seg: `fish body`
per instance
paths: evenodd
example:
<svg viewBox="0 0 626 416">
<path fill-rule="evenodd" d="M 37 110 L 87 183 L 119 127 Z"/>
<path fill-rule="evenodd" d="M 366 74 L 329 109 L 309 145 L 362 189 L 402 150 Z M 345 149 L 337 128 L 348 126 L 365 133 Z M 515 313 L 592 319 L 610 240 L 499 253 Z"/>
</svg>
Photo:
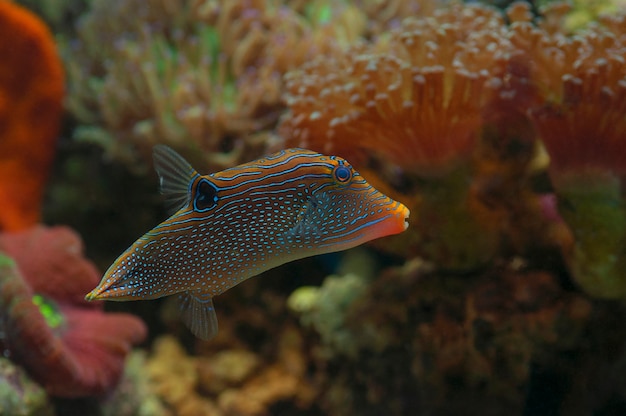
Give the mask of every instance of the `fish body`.
<svg viewBox="0 0 626 416">
<path fill-rule="evenodd" d="M 154 147 L 154 160 L 162 191 L 173 212 L 169 218 L 141 237 L 110 266 L 99 284 L 85 299 L 129 300 L 152 299 L 175 294 L 181 294 L 182 318 L 195 335 L 204 339 L 212 338 L 218 330 L 212 299 L 237 284 L 264 271 L 300 258 L 347 249 L 373 239 L 401 232 L 406 229 L 409 210 L 403 205 L 385 196 L 370 185 L 343 158 L 325 155 L 302 149 L 288 149 L 262 159 L 208 175 L 200 175 L 180 156 L 167 146 L 159 145 Z"/>
</svg>

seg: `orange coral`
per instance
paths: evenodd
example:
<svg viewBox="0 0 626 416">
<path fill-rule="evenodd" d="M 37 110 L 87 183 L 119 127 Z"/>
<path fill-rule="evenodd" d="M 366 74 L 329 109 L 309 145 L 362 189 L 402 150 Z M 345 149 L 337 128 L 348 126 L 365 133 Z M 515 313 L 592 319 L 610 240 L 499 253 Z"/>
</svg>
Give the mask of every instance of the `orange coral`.
<svg viewBox="0 0 626 416">
<path fill-rule="evenodd" d="M 557 68 L 557 76 L 535 76 L 536 83 L 547 85 L 543 94 L 545 104 L 532 110 L 531 117 L 550 155 L 552 170 L 606 169 L 622 174 L 626 173 L 626 121 L 624 117 L 626 110 L 626 44 L 619 34 L 608 33 L 600 28 L 573 39 L 556 40 L 544 37 L 544 42 L 551 42 L 558 53 L 543 54 L 538 48 L 533 48 L 533 58 L 544 62 L 543 68 Z"/>
<path fill-rule="evenodd" d="M 541 28 L 519 27 L 512 38 L 516 47 L 528 63 L 528 81 L 536 90 L 540 101 L 529 109 L 528 114 L 550 157 L 548 172 L 561 206 L 561 215 L 571 230 L 574 240 L 572 246 L 563 246 L 563 255 L 572 277 L 582 289 L 592 296 L 603 298 L 626 298 L 626 288 L 624 233 L 626 214 L 623 181 L 626 170 L 626 68 L 625 16 L 619 15 L 604 20 L 571 37 Z M 516 39 L 530 39 L 530 42 L 515 42 Z"/>
<path fill-rule="evenodd" d="M 380 152 L 388 160 L 409 171 L 427 173 L 448 167 L 460 158 L 467 158 L 477 139 L 482 120 L 486 81 L 495 75 L 490 72 L 500 58 L 498 46 L 504 28 L 502 18 L 496 11 L 482 7 L 457 5 L 446 9 L 439 10 L 430 18 L 406 19 L 398 30 L 393 31 L 389 40 L 383 38 L 371 47 L 357 46 L 338 60 L 318 60 L 287 76 L 289 114 L 282 120 L 281 131 L 290 145 L 297 145 L 340 154 L 353 160 L 355 151 Z"/>
<path fill-rule="evenodd" d="M 7 1 L 0 1 L 0 55 L 2 59 L 0 72 L 0 229 L 10 231 L 24 229 L 37 223 L 41 215 L 40 209 L 44 186 L 54 154 L 56 138 L 59 130 L 64 88 L 64 76 L 51 34 L 41 20 L 23 8 Z"/>
<path fill-rule="evenodd" d="M 359 44 L 335 59 L 320 59 L 286 75 L 288 114 L 281 120 L 280 131 L 289 147 L 298 146 L 344 156 L 359 168 L 375 167 L 391 185 L 404 183 L 405 198 L 400 198 L 416 215 L 412 217 L 410 231 L 404 238 L 414 242 L 402 244 L 409 250 L 454 270 L 466 270 L 482 264 L 492 257 L 498 241 L 498 224 L 477 200 L 474 191 L 470 189 L 471 161 L 480 138 L 486 114 L 497 86 L 504 85 L 508 42 L 503 16 L 497 10 L 481 6 L 456 4 L 437 10 L 430 16 L 405 19 L 400 26 L 371 44 Z"/>
</svg>

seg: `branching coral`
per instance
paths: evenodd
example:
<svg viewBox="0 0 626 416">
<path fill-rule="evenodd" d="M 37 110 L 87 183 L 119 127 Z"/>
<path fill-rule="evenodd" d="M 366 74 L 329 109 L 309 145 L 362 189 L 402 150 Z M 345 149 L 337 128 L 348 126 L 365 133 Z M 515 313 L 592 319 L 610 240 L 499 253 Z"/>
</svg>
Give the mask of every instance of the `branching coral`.
<svg viewBox="0 0 626 416">
<path fill-rule="evenodd" d="M 146 328 L 138 319 L 126 314 L 104 314 L 100 305 L 90 305 L 82 298 L 84 293 L 99 280 L 99 275 L 92 264 L 82 257 L 82 245 L 78 236 L 67 228 L 49 228 L 38 227 L 19 233 L 0 235 L 0 250 L 8 254 L 14 261 L 3 255 L 0 273 L 0 313 L 3 336 L 0 345 L 10 358 L 25 368 L 33 379 L 42 385 L 50 395 L 64 397 L 80 397 L 106 394 L 114 388 L 123 370 L 124 359 L 131 346 L 142 341 L 146 334 Z"/>
<path fill-rule="evenodd" d="M 192 2 L 153 0 L 148 2 L 138 1 L 94 2 L 92 10 L 80 23 L 79 40 L 68 55 L 70 72 L 70 108 L 82 121 L 95 127 L 84 127 L 76 134 L 97 140 L 118 155 L 134 161 L 137 151 L 146 156 L 153 144 L 161 142 L 186 151 L 202 151 L 196 161 L 215 171 L 258 156 L 266 146 L 267 136 L 254 137 L 254 133 L 273 126 L 283 106 L 280 100 L 283 89 L 282 73 L 317 55 L 331 55 L 342 47 L 342 42 L 350 42 L 363 31 L 357 9 L 348 6 L 332 11 L 331 20 L 323 23 L 308 20 L 282 4 L 263 0 L 218 2 L 200 0 Z M 356 20 L 342 18 L 346 13 L 357 16 Z"/>
<path fill-rule="evenodd" d="M 0 4 L 0 54 L 2 61 L 0 68 L 0 200 L 2 204 L 0 211 L 0 230 L 15 231 L 34 225 L 39 221 L 44 187 L 55 152 L 56 140 L 60 124 L 64 86 L 64 76 L 51 34 L 40 19 L 21 7 L 3 0 Z"/>
</svg>

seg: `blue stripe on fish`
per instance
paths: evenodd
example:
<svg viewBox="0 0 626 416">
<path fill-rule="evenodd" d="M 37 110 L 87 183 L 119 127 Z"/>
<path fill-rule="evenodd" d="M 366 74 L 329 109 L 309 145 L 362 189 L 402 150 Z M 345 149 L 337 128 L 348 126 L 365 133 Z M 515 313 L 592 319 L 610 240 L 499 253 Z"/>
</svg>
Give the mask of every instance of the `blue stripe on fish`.
<svg viewBox="0 0 626 416">
<path fill-rule="evenodd" d="M 404 230 L 409 212 L 405 206 L 385 196 L 370 185 L 342 158 L 324 155 L 303 149 L 289 149 L 249 163 L 204 176 L 199 175 L 185 160 L 168 147 L 159 145 L 154 148 L 155 167 L 158 173 L 162 192 L 173 211 L 172 216 L 140 238 L 110 266 L 99 285 L 85 298 L 118 300 L 151 299 L 179 293 L 181 297 L 182 319 L 197 337 L 208 339 L 218 331 L 212 298 L 248 278 L 287 262 L 309 256 L 347 249 L 382 236 L 398 233 Z"/>
</svg>

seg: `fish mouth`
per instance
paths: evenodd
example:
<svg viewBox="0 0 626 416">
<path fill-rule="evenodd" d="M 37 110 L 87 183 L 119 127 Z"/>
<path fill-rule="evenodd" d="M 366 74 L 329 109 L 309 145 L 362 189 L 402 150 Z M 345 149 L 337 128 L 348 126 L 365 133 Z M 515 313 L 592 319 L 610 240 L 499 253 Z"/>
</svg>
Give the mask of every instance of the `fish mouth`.
<svg viewBox="0 0 626 416">
<path fill-rule="evenodd" d="M 402 233 L 409 227 L 409 221 L 410 211 L 407 207 L 396 201 L 397 206 L 394 209 L 392 214 L 388 216 L 387 220 L 375 225 L 377 231 L 371 230 L 377 236 L 375 238 Z"/>
<path fill-rule="evenodd" d="M 404 218 L 403 219 L 404 223 L 404 227 L 403 231 L 407 229 L 409 225 L 409 222 L 408 222 L 410 214 L 410 210 L 408 208 L 404 207 L 404 211 L 403 214 Z"/>
</svg>

